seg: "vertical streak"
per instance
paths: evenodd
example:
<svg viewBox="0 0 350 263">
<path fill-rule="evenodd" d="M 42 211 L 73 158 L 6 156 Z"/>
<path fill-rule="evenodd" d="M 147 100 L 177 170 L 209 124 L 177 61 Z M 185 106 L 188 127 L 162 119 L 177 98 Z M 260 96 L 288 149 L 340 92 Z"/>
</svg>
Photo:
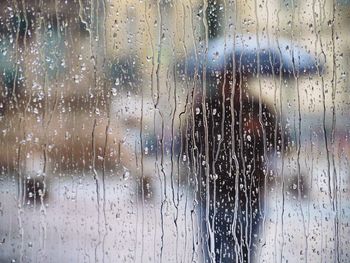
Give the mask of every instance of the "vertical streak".
<svg viewBox="0 0 350 263">
<path fill-rule="evenodd" d="M 155 50 L 153 40 L 153 36 L 151 30 L 150 24 L 148 20 L 148 13 L 151 11 L 147 11 L 147 1 L 145 1 L 144 11 L 145 15 L 145 20 L 147 27 L 147 31 L 151 47 L 152 53 L 152 64 L 151 83 L 151 95 L 154 106 L 155 105 L 158 103 L 154 101 L 154 76 L 156 68 L 155 63 L 155 57 L 154 59 L 155 54 Z"/>
<path fill-rule="evenodd" d="M 213 263 L 215 260 L 215 244 L 213 228 L 215 226 L 211 226 L 209 222 L 210 202 L 210 196 L 209 159 L 209 150 L 208 127 L 208 123 L 206 105 L 207 75 L 206 69 L 208 50 L 208 25 L 207 14 L 208 4 L 206 0 L 203 0 L 203 19 L 202 21 L 204 26 L 205 38 L 205 46 L 202 77 L 203 77 L 202 96 L 203 122 L 204 130 L 205 152 L 205 166 L 206 188 L 206 209 L 205 213 L 206 219 L 206 226 L 209 238 L 209 251 L 210 255 L 209 256 Z"/>
<path fill-rule="evenodd" d="M 144 114 L 143 110 L 144 104 L 144 99 L 143 88 L 141 88 L 141 107 L 140 126 L 140 132 L 139 137 L 140 141 L 141 153 L 141 188 L 142 208 L 142 215 L 141 238 L 141 262 L 143 262 L 144 252 L 144 207 L 145 203 L 144 190 L 144 156 L 143 137 L 143 122 Z"/>
<path fill-rule="evenodd" d="M 332 61 L 333 65 L 332 78 L 331 83 L 332 81 L 332 120 L 331 141 L 332 155 L 333 177 L 333 198 L 332 203 L 333 213 L 335 213 L 334 222 L 334 234 L 335 242 L 334 246 L 335 252 L 335 258 L 336 262 L 340 263 L 339 244 L 340 246 L 339 233 L 339 212 L 338 205 L 339 207 L 338 200 L 338 189 L 337 174 L 335 162 L 335 153 L 334 155 L 335 147 L 335 139 L 336 117 L 336 107 L 335 102 L 337 79 L 336 51 L 336 38 L 335 27 L 336 1 L 334 0 L 332 2 L 332 24 L 331 28 L 332 44 Z"/>
<path fill-rule="evenodd" d="M 166 176 L 164 168 L 164 123 L 164 119 L 163 115 L 159 110 L 159 114 L 161 118 L 161 144 L 160 142 L 161 150 L 161 164 L 160 162 L 161 171 L 160 169 L 162 176 L 163 174 L 164 182 L 163 186 L 164 188 L 164 200 L 162 200 L 161 207 L 161 226 L 162 230 L 161 239 L 161 247 L 160 258 L 160 262 L 163 262 L 163 258 L 164 240 L 165 233 L 164 230 L 164 207 L 167 203 L 167 193 L 166 189 L 167 185 Z"/>
<path fill-rule="evenodd" d="M 235 191 L 234 214 L 233 223 L 231 229 L 233 236 L 235 244 L 235 253 L 236 257 L 235 259 L 238 263 L 239 257 L 239 242 L 236 229 L 237 229 L 238 216 L 239 196 L 239 177 L 241 168 L 238 159 L 236 151 L 236 142 L 235 125 L 236 121 L 235 114 L 235 91 L 238 84 L 236 77 L 233 77 L 232 81 L 230 99 L 231 123 L 231 136 L 232 144 L 231 148 L 230 169 L 235 170 L 235 183 L 234 181 L 235 188 L 234 193 Z M 233 36 L 233 41 L 232 46 L 233 44 L 232 61 L 233 61 L 232 66 L 232 72 L 240 71 L 240 68 L 237 69 L 236 66 L 237 63 L 235 55 L 235 51 L 236 41 L 235 43 L 236 35 L 236 29 L 234 26 L 232 34 Z M 235 17 L 239 16 L 238 15 L 238 4 L 235 0 Z M 233 158 L 233 164 L 231 163 Z M 241 81 L 238 83 L 241 84 Z"/>
<path fill-rule="evenodd" d="M 264 162 L 263 167 L 268 167 L 268 162 L 269 162 L 267 154 L 266 132 L 262 117 L 263 116 L 262 107 L 262 88 L 260 74 L 260 48 L 259 33 L 260 27 L 259 27 L 258 6 L 258 0 L 255 0 L 255 8 L 256 24 L 256 28 L 257 50 L 257 70 L 256 72 L 258 81 L 259 89 L 259 122 L 261 127 L 263 139 L 264 158 Z M 264 202 L 267 202 L 267 181 L 268 169 L 265 169 L 264 180 L 265 198 Z M 250 253 L 248 253 L 248 261 L 250 261 Z M 272 66 L 272 71 L 274 70 Z"/>
<path fill-rule="evenodd" d="M 190 5 L 190 20 L 192 32 L 192 37 L 195 60 L 194 73 L 193 78 L 193 87 L 191 91 L 190 116 L 191 117 L 190 121 L 192 125 L 190 139 L 193 143 L 191 150 L 191 155 L 190 159 L 193 161 L 192 168 L 193 166 L 194 182 L 194 200 L 192 206 L 191 215 L 192 229 L 193 233 L 192 254 L 192 261 L 194 261 L 197 254 L 197 246 L 199 241 L 201 244 L 200 248 L 203 253 L 203 240 L 201 230 L 202 222 L 202 218 L 198 216 L 198 225 L 200 229 L 199 231 L 196 231 L 193 226 L 195 225 L 193 220 L 197 212 L 201 215 L 201 210 L 197 211 L 198 202 L 197 197 L 201 201 L 201 196 L 200 198 L 201 191 L 200 186 L 202 185 L 198 181 L 198 176 L 201 175 L 201 172 L 199 164 L 199 150 L 196 142 L 195 127 L 195 117 L 194 108 L 196 104 L 197 87 L 198 81 L 199 71 L 198 66 L 200 62 L 198 56 L 197 52 L 197 48 L 195 36 L 194 20 L 193 15 L 193 5 L 191 0 L 189 0 Z M 197 240 L 195 240 L 195 233 L 197 233 Z"/>
<path fill-rule="evenodd" d="M 294 49 L 292 48 L 292 56 L 293 76 L 294 78 L 296 83 L 295 84 L 297 92 L 297 97 L 298 119 L 298 123 L 297 146 L 297 167 L 298 175 L 297 180 L 298 198 L 299 208 L 301 213 L 303 229 L 305 238 L 305 252 L 304 250 L 305 256 L 305 263 L 307 263 L 308 259 L 308 236 L 306 233 L 306 228 L 304 212 L 302 207 L 301 184 L 301 167 L 300 163 L 301 147 L 302 125 L 301 108 L 300 85 L 299 87 L 299 74 L 300 72 L 296 70 L 296 63 L 294 53 Z M 294 26 L 294 0 L 292 0 L 293 13 L 292 18 L 292 26 Z M 291 46 L 293 46 L 294 35 L 292 30 L 291 41 Z"/>
<path fill-rule="evenodd" d="M 174 107 L 173 112 L 171 118 L 171 181 L 173 196 L 173 202 L 176 210 L 174 222 L 176 229 L 176 262 L 178 262 L 178 253 L 179 233 L 178 226 L 179 206 L 180 198 L 179 193 L 180 185 L 179 170 L 177 170 L 176 177 L 177 183 L 176 189 L 177 193 L 176 198 L 176 203 L 175 201 L 174 182 L 174 178 L 175 166 L 174 162 L 176 162 L 175 157 L 175 118 L 177 110 L 177 92 L 176 69 L 176 65 L 174 65 L 172 71 L 173 78 L 174 84 L 173 97 Z M 175 2 L 175 24 L 176 32 L 178 32 L 177 24 L 177 16 L 178 12 L 177 9 L 177 5 Z M 173 40 L 173 45 L 174 59 L 176 62 L 175 44 Z M 178 34 L 174 34 L 174 38 L 176 38 Z M 179 167 L 179 163 L 177 163 L 177 167 Z M 180 153 L 177 155 L 180 156 Z M 176 159 L 179 160 L 179 157 Z"/>
<path fill-rule="evenodd" d="M 321 85 L 323 110 L 322 119 L 323 125 L 322 125 L 326 151 L 327 163 L 327 167 L 331 166 L 330 165 L 329 155 L 328 148 L 328 142 L 326 128 L 326 110 L 325 89 L 325 80 L 323 74 L 321 74 L 319 67 L 318 70 L 318 76 L 321 76 Z M 319 4 L 320 21 L 320 25 L 318 26 L 322 27 L 322 26 L 325 21 L 326 16 L 325 14 L 325 10 L 326 0 L 324 0 L 323 4 L 323 8 L 322 10 L 322 5 L 320 0 L 318 0 Z M 326 56 L 322 39 L 320 35 L 319 40 L 321 53 L 326 59 Z M 320 244 L 321 248 L 321 252 L 324 248 L 324 236 L 322 231 L 321 236 L 321 240 Z M 328 180 L 330 177 L 330 172 L 331 171 L 327 170 Z M 323 263 L 323 254 L 322 252 L 320 262 Z M 323 229 L 322 222 L 323 219 L 321 219 L 321 229 Z M 330 188 L 328 190 L 331 196 L 331 192 Z M 328 187 L 330 187 L 330 181 L 328 183 Z M 321 213 L 322 218 L 323 218 L 322 211 Z"/>
<path fill-rule="evenodd" d="M 105 140 L 103 148 L 102 174 L 102 190 L 103 204 L 102 204 L 104 227 L 104 232 L 102 240 L 102 262 L 105 262 L 105 242 L 108 232 L 107 227 L 108 225 L 106 211 L 106 186 L 105 182 L 106 172 L 107 147 L 108 143 L 108 137 L 110 126 L 110 114 L 111 96 L 107 90 L 107 94 L 103 94 L 102 98 L 106 99 L 105 103 L 106 105 L 107 123 L 105 129 Z M 106 5 L 105 0 L 101 0 L 102 2 L 102 8 L 103 14 L 102 14 L 104 30 L 101 30 L 101 39 L 99 39 L 102 43 L 103 53 L 102 72 L 106 71 L 106 62 L 105 64 L 106 56 L 106 28 Z M 103 88 L 102 93 L 106 90 L 106 80 L 107 79 L 103 78 L 102 87 Z"/>
<path fill-rule="evenodd" d="M 18 216 L 17 216 L 19 227 L 19 233 L 21 238 L 20 251 L 20 262 L 24 261 L 23 260 L 24 254 L 24 238 L 23 217 L 22 219 L 24 200 L 21 196 L 25 193 L 25 189 L 23 190 L 25 182 L 22 175 L 21 170 L 21 163 L 20 165 L 21 157 L 21 152 L 22 146 L 20 141 L 18 148 L 17 157 L 17 176 L 18 174 L 17 196 Z M 19 36 L 19 32 L 20 24 L 19 22 L 16 30 L 15 53 L 15 72 L 14 81 L 12 89 L 12 98 L 15 103 L 15 108 L 18 109 L 18 104 L 16 94 L 16 82 L 18 71 L 18 64 Z M 14 6 L 17 14 L 19 13 L 17 0 L 14 0 Z M 26 134 L 25 130 L 25 126 L 24 126 L 23 139 L 24 139 Z M 19 127 L 20 129 L 21 127 L 22 118 L 20 118 Z M 25 112 L 23 113 L 24 117 L 25 117 Z M 25 120 L 23 117 L 24 122 L 25 124 Z"/>
<path fill-rule="evenodd" d="M 182 124 L 182 115 L 186 114 L 188 105 L 189 94 L 189 90 L 187 78 L 186 77 L 185 83 L 185 87 L 187 91 L 185 105 L 183 110 L 179 114 L 179 126 L 178 133 L 180 137 L 180 142 L 181 148 L 178 155 L 178 174 L 180 174 L 180 159 L 182 154 L 188 155 L 188 142 L 187 138 L 188 130 L 188 126 L 186 126 L 185 133 L 185 141 L 186 145 L 183 147 L 183 143 Z M 182 21 L 183 24 L 182 29 L 182 46 L 185 56 L 184 76 L 187 76 L 187 48 L 185 40 L 186 36 L 186 18 L 185 7 L 183 1 L 181 1 L 182 13 L 183 16 Z M 186 193 L 184 209 L 184 220 L 185 218 L 184 227 L 185 231 L 184 238 L 184 249 L 183 262 L 186 262 L 187 250 L 187 238 L 188 234 L 187 227 L 187 213 L 188 199 L 190 191 L 187 190 Z M 190 181 L 189 174 L 190 176 L 190 171 L 188 168 L 186 174 L 186 179 L 187 187 L 190 187 Z M 188 121 L 184 122 L 188 125 Z M 174 70 L 175 72 L 175 67 Z M 175 75 L 174 78 L 175 80 Z"/>
<path fill-rule="evenodd" d="M 27 14 L 25 0 L 22 0 L 22 5 L 24 16 L 25 26 L 24 39 L 23 41 L 24 47 L 25 52 L 27 48 L 27 39 L 28 27 L 29 23 Z M 57 20 L 57 25 L 59 24 Z M 57 15 L 56 16 L 57 18 Z"/>
<path fill-rule="evenodd" d="M 102 180 L 103 200 L 103 207 L 104 227 L 104 233 L 102 243 L 102 251 L 103 253 L 102 258 L 102 262 L 106 261 L 105 260 L 105 240 L 108 233 L 107 229 L 108 223 L 107 224 L 106 207 L 106 186 L 105 182 L 106 170 L 106 162 L 107 156 L 106 151 L 107 153 L 108 136 L 110 124 L 110 116 L 109 109 L 107 109 L 107 124 L 105 128 L 105 139 L 103 151 L 103 155 L 102 172 Z"/>
<path fill-rule="evenodd" d="M 95 132 L 97 124 L 97 120 L 95 117 L 93 124 L 92 132 L 91 134 L 92 160 L 92 164 L 93 176 L 96 186 L 97 211 L 98 213 L 97 217 L 98 225 L 98 234 L 99 236 L 98 241 L 95 248 L 95 262 L 98 262 L 97 250 L 99 245 L 101 244 L 101 238 L 100 219 L 100 191 L 99 180 L 95 162 L 96 162 L 96 155 L 95 136 Z"/>
<path fill-rule="evenodd" d="M 246 171 L 246 165 L 244 153 L 244 147 L 243 128 L 244 130 L 243 123 L 243 85 L 247 85 L 246 81 L 243 76 L 244 74 L 242 71 L 242 59 L 243 53 L 244 51 L 241 52 L 239 64 L 239 70 L 238 68 L 240 78 L 239 79 L 240 82 L 239 87 L 239 117 L 238 115 L 239 123 L 238 135 L 239 137 L 239 150 L 240 160 L 242 161 L 242 165 L 240 170 L 239 171 L 239 175 L 242 175 L 244 183 L 244 191 L 246 202 L 246 208 L 247 206 L 248 199 L 247 195 L 247 191 L 248 187 L 247 188 Z M 242 260 L 244 259 L 244 255 L 243 242 L 241 242 L 241 254 Z M 241 224 L 241 237 L 243 234 L 243 228 Z M 247 246 L 246 240 L 244 240 L 245 245 Z M 247 229 L 245 229 L 245 234 L 247 234 Z M 246 223 L 247 221 L 247 213 L 246 215 Z"/>
<path fill-rule="evenodd" d="M 157 56 L 156 75 L 156 85 L 157 89 L 156 100 L 154 106 L 156 109 L 158 106 L 160 95 L 160 75 L 159 77 L 160 71 L 161 58 L 162 52 L 161 54 L 162 49 L 162 45 L 163 29 L 163 25 L 161 7 L 161 0 L 159 0 L 157 3 L 158 15 L 159 30 L 158 35 L 158 52 Z M 153 93 L 152 96 L 152 100 L 154 96 L 154 94 Z"/>
<path fill-rule="evenodd" d="M 285 202 L 285 186 L 284 163 L 284 130 L 283 125 L 284 125 L 281 121 L 281 146 L 282 144 L 281 153 L 282 158 L 281 171 L 281 192 L 282 196 L 281 213 L 281 240 L 280 256 L 280 261 L 281 263 L 283 259 L 284 245 L 284 224 Z M 278 41 L 277 39 L 278 52 L 280 64 L 279 70 L 279 74 L 280 100 L 280 105 L 279 105 L 281 116 L 282 118 L 283 111 L 283 107 L 282 84 L 282 69 L 283 65 L 282 60 L 282 52 Z M 275 247 L 275 262 L 277 263 L 277 227 L 276 225 L 274 241 Z M 277 24 L 279 25 L 280 18 L 279 15 L 281 11 L 281 6 L 280 8 L 277 12 Z M 265 215 L 264 217 L 264 225 L 265 223 Z M 275 93 L 276 93 L 277 88 L 276 86 Z M 266 231 L 265 227 L 264 226 L 264 231 Z M 277 205 L 277 199 L 276 201 L 276 207 Z M 277 31 L 276 34 L 277 36 Z"/>
</svg>

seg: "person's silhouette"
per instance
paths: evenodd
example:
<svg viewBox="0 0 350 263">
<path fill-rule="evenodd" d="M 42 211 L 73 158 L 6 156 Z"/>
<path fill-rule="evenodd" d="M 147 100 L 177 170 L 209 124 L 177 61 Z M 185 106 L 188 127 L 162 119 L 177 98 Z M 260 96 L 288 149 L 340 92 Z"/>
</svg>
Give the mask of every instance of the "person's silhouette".
<svg viewBox="0 0 350 263">
<path fill-rule="evenodd" d="M 186 134 L 186 153 L 190 158 L 190 168 L 198 179 L 198 195 L 200 206 L 200 214 L 203 250 L 205 261 L 218 262 L 249 262 L 252 257 L 258 238 L 260 224 L 263 217 L 264 199 L 269 173 L 269 157 L 279 151 L 283 153 L 288 140 L 282 138 L 281 129 L 282 121 L 277 115 L 277 110 L 257 96 L 252 95 L 248 87 L 248 79 L 252 77 L 269 76 L 293 78 L 316 73 L 321 74 L 324 66 L 309 53 L 286 40 L 281 39 L 275 42 L 265 38 L 259 39 L 248 35 L 246 36 L 237 36 L 233 39 L 217 39 L 209 41 L 207 47 L 203 47 L 186 57 L 184 63 L 178 63 L 180 72 L 193 79 L 194 87 L 192 109 Z"/>
<path fill-rule="evenodd" d="M 231 74 L 226 74 L 226 79 L 212 83 L 207 96 L 204 100 L 200 95 L 196 97 L 194 121 L 187 133 L 189 140 L 188 154 L 193 157 L 192 164 L 197 164 L 196 172 L 199 176 L 199 196 L 201 207 L 201 221 L 203 236 L 202 240 L 204 253 L 208 260 L 215 258 L 214 262 L 246 262 L 250 256 L 258 237 L 258 227 L 262 218 L 263 206 L 264 188 L 267 178 L 266 158 L 276 149 L 281 147 L 281 139 L 280 130 L 276 122 L 275 116 L 267 105 L 248 93 L 246 86 L 246 77 L 237 73 L 234 80 Z"/>
</svg>

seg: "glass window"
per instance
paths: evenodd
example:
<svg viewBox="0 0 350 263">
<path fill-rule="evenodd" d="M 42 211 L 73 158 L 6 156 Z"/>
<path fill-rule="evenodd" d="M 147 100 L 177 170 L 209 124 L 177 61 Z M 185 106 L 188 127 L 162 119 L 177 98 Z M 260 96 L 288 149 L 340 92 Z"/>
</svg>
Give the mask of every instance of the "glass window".
<svg viewBox="0 0 350 263">
<path fill-rule="evenodd" d="M 349 69 L 350 40 L 348 32 L 349 8 L 346 1 L 282 1 L 278 0 L 234 1 L 230 0 L 188 1 L 91 0 L 69 1 L 0 1 L 0 262 L 319 262 L 349 262 L 350 227 L 349 162 L 350 152 L 348 114 L 349 110 Z"/>
</svg>

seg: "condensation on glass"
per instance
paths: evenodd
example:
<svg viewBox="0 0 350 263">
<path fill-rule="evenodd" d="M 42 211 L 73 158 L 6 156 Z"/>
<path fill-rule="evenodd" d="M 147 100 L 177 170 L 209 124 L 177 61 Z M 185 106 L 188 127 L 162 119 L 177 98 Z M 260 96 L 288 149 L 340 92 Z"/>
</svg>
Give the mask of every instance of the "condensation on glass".
<svg viewBox="0 0 350 263">
<path fill-rule="evenodd" d="M 315 1 L 273 0 L 236 1 L 228 0 L 189 1 L 111 0 L 48 1 L 30 0 L 16 1 L 2 0 L 0 7 L 0 262 L 348 262 L 350 257 L 349 132 L 349 84 L 350 39 L 348 32 L 350 1 L 334 0 Z"/>
</svg>

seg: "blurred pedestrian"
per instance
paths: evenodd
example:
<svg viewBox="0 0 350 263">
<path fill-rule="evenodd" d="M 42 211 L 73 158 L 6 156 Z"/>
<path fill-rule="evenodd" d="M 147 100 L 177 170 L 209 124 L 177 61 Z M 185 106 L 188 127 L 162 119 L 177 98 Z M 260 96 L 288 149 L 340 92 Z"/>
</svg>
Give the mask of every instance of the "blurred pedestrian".
<svg viewBox="0 0 350 263">
<path fill-rule="evenodd" d="M 296 77 L 301 75 L 319 73 L 322 69 L 316 59 L 304 50 L 293 47 L 287 41 L 281 41 L 273 45 L 266 40 L 262 40 L 248 36 L 241 36 L 231 41 L 221 39 L 209 41 L 207 50 L 204 46 L 202 54 L 193 53 L 184 60 L 182 71 L 188 76 L 192 76 L 194 81 L 199 84 L 194 93 L 193 117 L 191 125 L 186 134 L 188 146 L 187 150 L 190 157 L 192 170 L 199 176 L 198 195 L 200 206 L 199 214 L 202 231 L 202 250 L 206 262 L 251 262 L 255 249 L 258 245 L 259 231 L 264 212 L 264 198 L 268 177 L 268 159 L 276 151 L 281 151 L 284 146 L 281 131 L 281 119 L 266 101 L 253 95 L 248 88 L 249 78 L 265 75 L 271 76 Z"/>
</svg>

